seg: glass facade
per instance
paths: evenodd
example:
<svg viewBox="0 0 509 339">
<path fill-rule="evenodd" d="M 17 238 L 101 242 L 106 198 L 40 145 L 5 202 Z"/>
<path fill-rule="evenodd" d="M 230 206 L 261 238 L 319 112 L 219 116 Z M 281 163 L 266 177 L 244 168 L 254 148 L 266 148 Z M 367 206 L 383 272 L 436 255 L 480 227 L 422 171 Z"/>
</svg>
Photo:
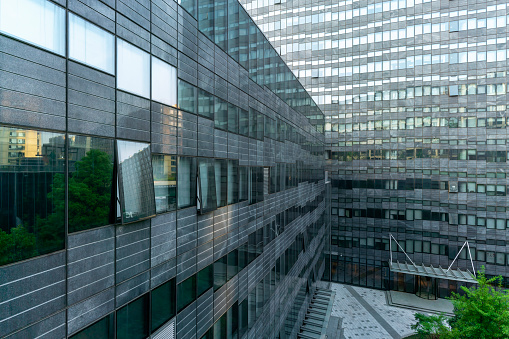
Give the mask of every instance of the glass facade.
<svg viewBox="0 0 509 339">
<path fill-rule="evenodd" d="M 198 0 L 169 4 L 116 1 L 83 6 L 79 2 L 24 0 L 15 5 L 9 0 L 0 0 L 0 74 L 2 93 L 0 104 L 0 214 L 0 271 L 5 317 L 0 317 L 0 337 L 18 336 L 22 337 L 123 338 L 171 337 L 182 338 L 276 338 L 283 327 L 289 337 L 295 336 L 314 290 L 305 287 L 311 279 L 313 285 L 325 269 L 323 250 L 328 236 L 324 151 L 323 114 L 238 2 Z M 486 186 L 486 192 L 499 192 L 496 187 Z M 289 308 L 297 296 L 301 302 Z"/>
<path fill-rule="evenodd" d="M 488 275 L 502 275 L 509 281 L 505 230 L 508 217 L 506 166 L 507 122 L 507 21 L 507 2 L 449 1 L 447 8 L 438 0 L 373 1 L 363 2 L 339 1 L 315 1 L 306 3 L 242 0 L 244 6 L 325 114 L 325 125 L 327 169 L 332 183 L 330 272 L 332 280 L 376 288 L 392 288 L 412 292 L 417 284 L 412 277 L 401 277 L 389 271 L 389 233 L 394 236 L 416 264 L 449 266 L 465 241 L 469 243 L 476 271 L 484 264 Z M 456 267 L 472 270 L 468 254 L 463 249 Z M 441 297 L 458 288 L 456 282 L 446 282 L 439 288 Z M 406 257 L 396 245 L 394 260 L 405 261 Z M 272 179 L 271 188 L 278 186 L 278 180 Z M 485 256 L 486 251 L 491 252 L 490 259 Z"/>
</svg>

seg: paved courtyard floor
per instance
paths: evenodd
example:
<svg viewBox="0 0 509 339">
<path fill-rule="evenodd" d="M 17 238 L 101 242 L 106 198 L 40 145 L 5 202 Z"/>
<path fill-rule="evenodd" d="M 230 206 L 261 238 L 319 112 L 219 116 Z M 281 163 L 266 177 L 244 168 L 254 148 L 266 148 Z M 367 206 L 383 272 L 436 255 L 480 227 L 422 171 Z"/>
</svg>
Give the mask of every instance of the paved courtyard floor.
<svg viewBox="0 0 509 339">
<path fill-rule="evenodd" d="M 401 338 L 413 333 L 410 327 L 414 322 L 414 311 L 407 309 L 387 305 L 386 299 L 384 291 L 365 288 L 347 285 L 332 283 L 330 287 L 336 294 L 331 316 L 343 318 L 342 326 L 344 329 L 344 337 L 348 339 L 356 339 L 367 338 L 372 339 Z"/>
</svg>

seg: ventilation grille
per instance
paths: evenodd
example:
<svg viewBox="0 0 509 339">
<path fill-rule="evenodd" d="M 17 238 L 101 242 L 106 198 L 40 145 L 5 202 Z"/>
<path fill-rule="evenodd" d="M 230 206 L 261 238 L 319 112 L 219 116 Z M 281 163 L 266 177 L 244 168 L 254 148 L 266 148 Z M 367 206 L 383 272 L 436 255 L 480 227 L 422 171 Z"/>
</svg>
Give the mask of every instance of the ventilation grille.
<svg viewBox="0 0 509 339">
<path fill-rule="evenodd" d="M 162 327 L 152 338 L 155 339 L 175 339 L 175 320 L 172 320 Z"/>
</svg>

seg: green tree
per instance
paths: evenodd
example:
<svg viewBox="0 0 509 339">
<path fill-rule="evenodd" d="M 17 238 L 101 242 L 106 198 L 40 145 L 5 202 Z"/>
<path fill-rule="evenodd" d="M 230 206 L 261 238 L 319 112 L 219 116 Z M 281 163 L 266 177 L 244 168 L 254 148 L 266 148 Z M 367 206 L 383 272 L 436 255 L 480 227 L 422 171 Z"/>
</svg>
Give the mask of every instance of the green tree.
<svg viewBox="0 0 509 339">
<path fill-rule="evenodd" d="M 468 288 L 462 286 L 461 288 L 464 293 L 462 295 L 453 292 L 450 299 L 454 306 L 454 316 L 448 320 L 449 327 L 445 325 L 445 318 L 443 315 L 437 316 L 428 316 L 421 314 L 416 314 L 415 317 L 417 323 L 411 327 L 416 331 L 420 338 L 430 338 L 481 339 L 496 339 L 509 338 L 509 292 L 506 290 L 502 290 L 502 277 L 498 276 L 490 279 L 486 278 L 483 266 L 476 279 L 478 284 Z"/>
<path fill-rule="evenodd" d="M 9 263 L 26 259 L 37 255 L 36 242 L 35 235 L 27 231 L 23 225 L 20 225 L 11 229 L 10 234 L 0 229 L 0 265 L 4 265 Z"/>
<path fill-rule="evenodd" d="M 417 332 L 418 336 L 422 339 L 435 339 L 447 337 L 449 329 L 446 323 L 447 318 L 443 314 L 437 315 L 430 315 L 430 316 L 420 313 L 416 313 L 414 316 L 417 323 L 410 327 Z"/>
<path fill-rule="evenodd" d="M 477 279 L 478 285 L 470 288 L 461 287 L 465 293 L 462 296 L 457 293 L 453 293 L 451 300 L 454 306 L 454 316 L 450 321 L 451 331 L 452 337 L 457 338 L 493 339 L 504 338 L 509 338 L 509 295 L 507 290 L 502 290 L 502 277 L 498 276 L 490 279 L 485 278 L 484 267 L 478 274 Z"/>
</svg>

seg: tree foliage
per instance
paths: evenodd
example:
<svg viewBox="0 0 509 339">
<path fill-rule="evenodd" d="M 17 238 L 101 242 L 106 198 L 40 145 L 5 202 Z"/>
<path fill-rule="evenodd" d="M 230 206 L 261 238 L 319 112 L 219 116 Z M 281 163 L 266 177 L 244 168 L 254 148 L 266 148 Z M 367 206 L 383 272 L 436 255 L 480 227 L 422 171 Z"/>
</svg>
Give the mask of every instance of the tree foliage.
<svg viewBox="0 0 509 339">
<path fill-rule="evenodd" d="M 437 316 L 428 316 L 421 314 L 416 314 L 415 316 L 417 323 L 411 326 L 421 338 L 429 338 L 482 339 L 496 339 L 509 338 L 509 294 L 508 290 L 502 290 L 502 278 L 500 276 L 488 279 L 485 275 L 483 267 L 478 273 L 477 279 L 478 284 L 468 288 L 461 286 L 463 294 L 453 293 L 450 299 L 454 307 L 454 316 L 447 321 L 449 326 L 446 325 L 445 317 L 443 315 Z"/>
</svg>

